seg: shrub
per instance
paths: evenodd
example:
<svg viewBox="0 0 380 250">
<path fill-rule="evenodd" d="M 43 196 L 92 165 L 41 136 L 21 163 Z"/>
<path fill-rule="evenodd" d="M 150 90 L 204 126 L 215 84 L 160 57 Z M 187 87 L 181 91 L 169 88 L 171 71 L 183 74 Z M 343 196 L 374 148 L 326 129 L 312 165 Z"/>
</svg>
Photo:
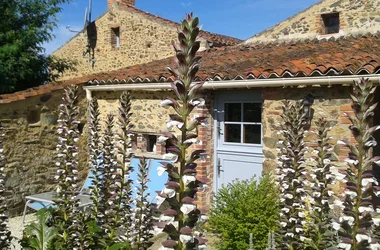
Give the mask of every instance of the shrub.
<svg viewBox="0 0 380 250">
<path fill-rule="evenodd" d="M 264 250 L 267 246 L 267 241 L 269 232 L 273 231 L 277 225 L 279 211 L 278 202 L 278 190 L 273 181 L 271 175 L 265 175 L 259 182 L 255 177 L 249 180 L 239 181 L 235 181 L 220 189 L 216 195 L 211 209 L 210 218 L 210 226 L 214 228 L 221 237 L 221 241 L 216 243 L 218 248 L 222 250 L 227 249 L 249 249 L 250 232 L 253 234 L 253 242 L 255 250 L 262 249 Z"/>
</svg>

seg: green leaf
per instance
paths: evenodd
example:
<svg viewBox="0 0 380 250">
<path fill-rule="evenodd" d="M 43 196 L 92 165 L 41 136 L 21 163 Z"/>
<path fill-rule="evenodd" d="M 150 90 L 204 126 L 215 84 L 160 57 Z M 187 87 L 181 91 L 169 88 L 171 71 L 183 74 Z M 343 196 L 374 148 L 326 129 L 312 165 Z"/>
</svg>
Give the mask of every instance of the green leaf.
<svg viewBox="0 0 380 250">
<path fill-rule="evenodd" d="M 108 250 L 128 250 L 130 249 L 130 245 L 126 242 L 120 242 L 116 243 L 109 247 Z"/>
</svg>

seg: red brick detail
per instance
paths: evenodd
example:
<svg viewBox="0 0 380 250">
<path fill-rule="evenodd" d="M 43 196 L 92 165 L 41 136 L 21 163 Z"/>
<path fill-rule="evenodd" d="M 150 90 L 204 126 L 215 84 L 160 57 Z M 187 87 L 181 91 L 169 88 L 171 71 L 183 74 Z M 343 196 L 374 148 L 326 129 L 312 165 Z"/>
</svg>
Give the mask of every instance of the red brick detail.
<svg viewBox="0 0 380 250">
<path fill-rule="evenodd" d="M 140 152 L 146 152 L 147 150 L 147 143 L 145 137 L 141 134 L 140 133 L 137 137 L 137 149 L 140 150 L 142 151 Z"/>
<path fill-rule="evenodd" d="M 106 1 L 108 2 L 108 9 L 110 9 L 113 5 L 114 4 L 118 4 L 120 7 L 135 6 L 135 0 L 110 0 Z"/>
<path fill-rule="evenodd" d="M 166 153 L 166 148 L 164 143 L 156 143 L 156 154 L 161 155 L 162 155 Z"/>
</svg>

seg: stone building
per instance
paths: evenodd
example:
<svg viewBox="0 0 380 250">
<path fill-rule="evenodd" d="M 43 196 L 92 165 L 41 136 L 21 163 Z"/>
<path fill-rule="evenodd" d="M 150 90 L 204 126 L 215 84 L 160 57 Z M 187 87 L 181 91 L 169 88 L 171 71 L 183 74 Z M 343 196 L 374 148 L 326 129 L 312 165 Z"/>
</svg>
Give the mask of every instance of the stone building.
<svg viewBox="0 0 380 250">
<path fill-rule="evenodd" d="M 86 28 L 53 53 L 57 57 L 74 59 L 79 63 L 76 72 L 68 72 L 61 77 L 59 82 L 51 83 L 23 91 L 0 96 L 0 119 L 5 129 L 4 149 L 7 160 L 7 180 L 6 185 L 10 192 L 8 202 L 8 207 L 11 214 L 19 213 L 22 209 L 24 202 L 23 197 L 32 194 L 52 190 L 55 184 L 53 179 L 56 169 L 54 165 L 55 149 L 57 142 L 57 109 L 62 97 L 62 89 L 69 84 L 83 85 L 96 73 L 109 72 L 117 69 L 173 56 L 171 41 L 176 39 L 177 35 L 176 31 L 179 24 L 137 9 L 134 0 L 108 0 L 108 10 Z M 202 50 L 235 45 L 242 42 L 238 39 L 205 31 L 201 31 Z M 88 139 L 84 131 L 81 137 L 81 150 L 80 159 L 81 174 L 84 178 L 88 172 L 88 164 L 86 143 Z M 79 100 L 81 123 L 80 128 L 85 130 L 87 105 L 85 93 L 82 89 Z M 149 127 L 141 130 L 151 132 L 155 129 L 153 121 Z M 116 99 L 108 102 L 115 103 Z M 140 108 L 136 104 L 135 109 Z"/>
<path fill-rule="evenodd" d="M 299 100 L 307 96 L 313 96 L 313 119 L 322 116 L 327 117 L 334 127 L 331 133 L 335 140 L 352 138 L 348 129 L 349 123 L 344 114 L 351 111 L 349 94 L 352 82 L 364 76 L 376 83 L 380 83 L 380 38 L 377 32 L 380 27 L 379 22 L 367 15 L 369 26 L 362 25 L 362 15 L 354 14 L 354 9 L 361 10 L 366 6 L 373 9 L 380 4 L 378 0 L 359 0 L 350 6 L 346 0 L 326 0 L 258 35 L 262 40 L 254 40 L 256 36 L 239 45 L 229 46 L 222 49 L 216 46 L 200 53 L 202 60 L 198 80 L 205 81 L 204 88 L 205 106 L 196 110 L 196 115 L 208 117 L 209 126 L 200 128 L 200 138 L 202 142 L 194 147 L 207 150 L 208 156 L 198 163 L 199 176 L 208 178 L 212 188 L 198 196 L 198 201 L 202 207 L 208 207 L 213 193 L 235 178 L 245 179 L 274 169 L 276 165 L 276 154 L 277 132 L 280 119 L 282 100 Z M 133 112 L 132 123 L 136 125 L 137 142 L 141 148 L 140 152 L 148 152 L 158 157 L 165 152 L 164 145 L 156 144 L 155 139 L 162 132 L 167 131 L 166 122 L 169 112 L 158 105 L 168 94 L 169 83 L 174 80 L 165 70 L 165 66 L 172 66 L 172 57 L 163 56 L 160 60 L 140 61 L 140 64 L 115 66 L 116 70 L 97 73 L 91 69 L 92 74 L 83 73 L 81 77 L 68 76 L 60 81 L 25 91 L 1 96 L 0 114 L 6 123 L 10 140 L 6 142 L 7 156 L 14 164 L 9 170 L 14 181 L 6 184 L 13 187 L 18 196 L 46 188 L 42 180 L 48 176 L 48 172 L 25 165 L 26 160 L 40 166 L 40 159 L 35 159 L 26 154 L 27 150 L 34 148 L 46 152 L 52 152 L 53 144 L 54 118 L 49 115 L 56 103 L 58 90 L 70 84 L 85 85 L 81 102 L 83 112 L 85 112 L 85 95 L 88 99 L 97 96 L 103 117 L 109 112 L 116 111 L 118 97 L 122 91 L 131 91 L 133 102 Z M 326 22 L 325 26 L 310 32 L 299 27 L 303 16 L 309 25 L 318 23 L 310 17 L 323 18 L 325 14 L 333 19 Z M 23 188 L 14 187 L 20 182 L 20 178 L 30 179 L 32 183 Z M 374 123 L 380 124 L 380 112 L 376 111 Z M 341 162 L 347 152 L 342 149 L 340 155 Z M 13 145 L 22 140 L 22 145 L 14 149 Z M 290 32 L 281 32 L 284 28 L 278 27 L 289 27 Z M 137 10 L 127 5 L 127 12 Z M 44 163 L 49 172 L 55 170 Z M 85 167 L 85 152 L 81 156 Z M 87 123 L 83 114 L 83 127 Z M 329 34 L 321 34 L 328 29 Z M 83 145 L 86 138 L 83 134 Z M 52 160 L 51 156 L 45 160 Z M 108 12 L 115 11 L 111 8 Z"/>
<path fill-rule="evenodd" d="M 54 52 L 53 55 L 62 58 L 67 58 L 75 61 L 78 63 L 76 71 L 65 73 L 59 80 L 65 80 L 101 72 L 105 72 L 133 65 L 140 64 L 173 56 L 171 41 L 176 38 L 178 24 L 174 22 L 148 13 L 136 8 L 134 0 L 108 0 L 108 10 L 103 14 L 61 47 Z M 202 42 L 201 46 L 203 50 L 208 48 L 234 45 L 242 41 L 231 37 L 215 34 L 205 31 L 201 31 L 200 38 Z"/>
<path fill-rule="evenodd" d="M 277 42 L 282 40 L 319 39 L 333 37 L 337 38 L 344 36 L 357 35 L 365 33 L 375 33 L 380 31 L 380 11 L 379 13 L 380 4 L 380 0 L 359 0 L 355 1 L 349 0 L 322 0 L 305 10 L 300 12 L 284 21 L 249 38 L 244 43 L 248 44 L 253 43 L 258 43 Z"/>
</svg>

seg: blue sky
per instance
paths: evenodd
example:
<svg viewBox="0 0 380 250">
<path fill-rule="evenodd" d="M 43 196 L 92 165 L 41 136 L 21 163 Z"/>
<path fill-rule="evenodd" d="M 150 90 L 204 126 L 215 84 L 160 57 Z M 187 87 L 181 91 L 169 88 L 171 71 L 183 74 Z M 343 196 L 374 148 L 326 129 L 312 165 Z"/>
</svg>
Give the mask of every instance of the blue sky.
<svg viewBox="0 0 380 250">
<path fill-rule="evenodd" d="M 321 0 L 136 0 L 136 7 L 147 12 L 178 22 L 184 17 L 185 13 L 194 12 L 195 15 L 199 17 L 204 30 L 231 36 L 242 39 L 246 39 L 261 31 L 266 29 L 308 7 L 320 1 Z M 83 28 L 85 8 L 88 6 L 88 0 L 73 0 L 70 4 L 63 5 L 63 12 L 59 14 L 59 24 L 53 33 L 57 36 L 54 40 L 44 45 L 46 49 L 46 53 L 49 54 L 58 48 L 76 34 L 69 31 L 65 28 L 69 24 L 72 30 L 80 30 Z M 107 0 L 93 0 L 93 9 L 92 14 L 93 20 L 99 16 L 107 10 Z"/>
</svg>

